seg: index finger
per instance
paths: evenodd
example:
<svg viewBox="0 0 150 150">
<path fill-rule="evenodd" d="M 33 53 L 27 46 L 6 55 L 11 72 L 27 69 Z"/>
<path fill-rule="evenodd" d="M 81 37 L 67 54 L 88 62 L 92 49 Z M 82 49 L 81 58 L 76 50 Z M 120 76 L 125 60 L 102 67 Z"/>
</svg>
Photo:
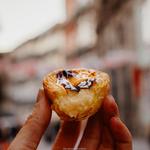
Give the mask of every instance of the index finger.
<svg viewBox="0 0 150 150">
<path fill-rule="evenodd" d="M 51 111 L 50 106 L 46 97 L 43 90 L 39 90 L 38 96 L 37 98 L 37 102 L 35 105 L 34 109 L 32 113 L 27 120 L 20 131 L 19 132 L 14 140 L 11 144 L 9 148 L 7 149 L 12 150 L 18 150 L 25 149 L 23 150 L 29 149 L 31 150 L 36 149 L 39 143 L 42 136 L 48 125 L 51 118 Z"/>
</svg>

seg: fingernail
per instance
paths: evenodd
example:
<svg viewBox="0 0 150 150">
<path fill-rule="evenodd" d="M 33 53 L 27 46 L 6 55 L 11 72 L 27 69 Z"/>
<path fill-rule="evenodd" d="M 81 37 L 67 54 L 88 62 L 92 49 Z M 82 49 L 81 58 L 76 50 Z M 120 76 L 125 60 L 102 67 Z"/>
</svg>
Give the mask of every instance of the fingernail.
<svg viewBox="0 0 150 150">
<path fill-rule="evenodd" d="M 112 95 L 108 95 L 108 98 L 113 101 L 115 101 L 114 97 Z"/>
<path fill-rule="evenodd" d="M 40 88 L 37 95 L 36 103 L 38 103 L 40 100 L 42 96 L 43 91 L 44 90 Z"/>
</svg>

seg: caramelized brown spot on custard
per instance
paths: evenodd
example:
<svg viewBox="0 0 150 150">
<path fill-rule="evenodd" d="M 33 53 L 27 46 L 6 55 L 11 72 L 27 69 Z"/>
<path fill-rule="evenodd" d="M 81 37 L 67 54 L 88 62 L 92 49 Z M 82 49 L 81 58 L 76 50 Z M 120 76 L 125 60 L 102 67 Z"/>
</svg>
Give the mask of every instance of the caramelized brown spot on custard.
<svg viewBox="0 0 150 150">
<path fill-rule="evenodd" d="M 75 86 L 74 86 L 67 80 L 70 78 L 79 78 L 78 74 L 74 71 L 68 70 L 64 70 L 60 71 L 56 74 L 57 82 L 58 83 L 64 86 L 65 89 L 70 89 L 70 90 L 79 92 L 81 88 L 82 89 L 88 89 L 92 86 L 95 81 L 96 83 L 96 79 L 92 77 L 90 78 L 88 78 L 83 81 L 82 81 Z M 89 73 L 90 75 L 90 72 Z M 92 73 L 93 75 L 93 72 Z"/>
</svg>

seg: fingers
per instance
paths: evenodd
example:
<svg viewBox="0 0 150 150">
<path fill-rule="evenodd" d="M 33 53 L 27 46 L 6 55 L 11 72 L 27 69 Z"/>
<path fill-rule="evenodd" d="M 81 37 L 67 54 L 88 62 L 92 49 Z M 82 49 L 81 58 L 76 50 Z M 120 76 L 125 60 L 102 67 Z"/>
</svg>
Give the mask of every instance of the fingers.
<svg viewBox="0 0 150 150">
<path fill-rule="evenodd" d="M 69 148 L 72 148 L 70 149 L 74 148 L 75 145 L 79 135 L 80 131 L 80 122 L 78 121 L 66 121 L 62 123 L 61 128 L 60 128 L 56 138 L 55 142 L 53 146 L 53 150 L 61 150 Z"/>
<path fill-rule="evenodd" d="M 88 123 L 79 146 L 81 148 L 88 148 L 89 150 L 92 149 L 97 149 L 98 146 L 102 143 L 103 143 L 100 147 L 100 149 L 109 148 L 107 147 L 112 147 L 113 141 L 111 137 L 111 135 L 108 129 L 108 126 L 110 118 L 114 116 L 119 116 L 119 111 L 116 103 L 112 96 L 109 96 L 104 99 L 104 100 L 101 108 L 99 112 L 95 115 L 89 118 Z M 105 123 L 105 127 L 104 125 Z"/>
<path fill-rule="evenodd" d="M 103 120 L 106 127 L 107 125 L 108 130 L 109 130 L 111 135 L 114 140 L 114 143 L 115 141 L 117 147 L 116 148 L 116 149 L 121 150 L 131 150 L 132 148 L 132 138 L 130 133 L 128 129 L 127 128 L 120 119 L 119 116 L 119 112 L 117 104 L 115 102 L 114 98 L 112 96 L 108 96 L 104 101 L 103 106 L 102 104 L 103 117 L 104 115 Z"/>
<path fill-rule="evenodd" d="M 12 143 L 9 148 L 9 150 L 18 150 L 22 149 L 27 150 L 31 150 L 36 149 L 42 136 L 48 125 L 51 117 L 51 111 L 49 103 L 48 105 L 48 101 L 46 98 L 43 90 L 39 90 L 38 96 L 37 98 L 37 102 L 31 115 L 27 120 L 22 128 L 19 132 L 16 137 Z"/>
<path fill-rule="evenodd" d="M 102 107 L 103 120 L 105 124 L 105 125 L 109 125 L 109 122 L 111 118 L 117 116 L 115 117 L 119 117 L 119 110 L 117 105 L 113 97 L 111 96 L 107 96 L 103 102 Z"/>
<path fill-rule="evenodd" d="M 132 150 L 132 137 L 128 129 L 127 128 L 120 119 L 121 118 L 116 117 L 112 117 L 110 121 L 110 127 L 113 138 L 114 137 L 116 144 L 116 149 L 119 150 Z"/>
<path fill-rule="evenodd" d="M 79 148 L 81 148 L 82 150 L 82 148 L 90 150 L 94 150 L 97 149 L 99 142 L 101 139 L 102 126 L 100 122 L 100 114 L 99 112 L 97 113 L 93 116 L 89 118 L 87 125 L 85 129 L 85 131 L 81 140 L 80 145 L 79 143 Z"/>
<path fill-rule="evenodd" d="M 113 117 L 119 117 L 119 112 L 117 104 L 115 102 L 114 98 L 111 96 L 107 96 L 104 100 L 102 105 L 101 112 L 102 117 L 103 121 L 102 137 L 100 141 L 99 142 L 99 148 L 97 149 L 102 150 L 113 150 L 114 148 L 114 140 L 111 133 L 109 128 L 110 120 Z"/>
<path fill-rule="evenodd" d="M 119 118 L 119 112 L 117 104 L 115 102 L 114 98 L 111 96 L 107 96 L 103 102 L 102 106 L 99 112 L 100 113 L 98 113 L 89 119 L 86 129 L 80 144 L 80 148 L 87 148 L 88 150 L 97 149 L 97 145 L 99 150 L 114 150 L 112 149 L 119 150 L 131 150 L 132 148 L 131 139 L 132 141 L 131 135 L 127 128 L 121 121 Z"/>
<path fill-rule="evenodd" d="M 117 104 L 115 102 L 114 98 L 112 96 L 108 96 L 104 101 L 102 108 L 104 117 L 103 118 L 105 125 L 106 126 L 107 126 L 115 143 L 116 143 L 116 149 L 121 150 L 131 150 L 132 148 L 132 138 L 130 133 L 126 126 L 123 124 L 119 117 L 119 112 Z"/>
<path fill-rule="evenodd" d="M 98 150 L 114 150 L 114 142 L 111 134 L 108 128 L 104 126 L 103 129 L 102 134 L 102 138 L 99 144 L 99 146 Z"/>
</svg>

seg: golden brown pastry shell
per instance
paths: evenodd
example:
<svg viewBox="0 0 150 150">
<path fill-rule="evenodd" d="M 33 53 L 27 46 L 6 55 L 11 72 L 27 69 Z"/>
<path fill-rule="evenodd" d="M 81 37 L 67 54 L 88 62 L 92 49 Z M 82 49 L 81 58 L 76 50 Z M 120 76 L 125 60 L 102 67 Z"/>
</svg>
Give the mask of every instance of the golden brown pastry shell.
<svg viewBox="0 0 150 150">
<path fill-rule="evenodd" d="M 90 75 L 87 77 L 93 77 L 96 79 L 96 83 L 95 83 L 88 89 L 80 89 L 80 91 L 79 92 L 73 91 L 69 89 L 65 89 L 62 85 L 57 83 L 57 79 L 56 74 L 64 69 L 60 69 L 52 72 L 45 76 L 43 81 L 43 85 L 45 93 L 50 100 L 52 104 L 52 109 L 58 114 L 61 119 L 66 120 L 81 120 L 86 118 L 92 115 L 97 112 L 101 105 L 104 98 L 108 95 L 110 87 L 110 80 L 109 75 L 105 73 L 100 71 L 89 69 L 68 69 L 70 70 L 80 74 Z M 77 79 L 72 78 L 68 79 L 74 86 L 83 80 L 82 76 L 81 78 Z"/>
</svg>

